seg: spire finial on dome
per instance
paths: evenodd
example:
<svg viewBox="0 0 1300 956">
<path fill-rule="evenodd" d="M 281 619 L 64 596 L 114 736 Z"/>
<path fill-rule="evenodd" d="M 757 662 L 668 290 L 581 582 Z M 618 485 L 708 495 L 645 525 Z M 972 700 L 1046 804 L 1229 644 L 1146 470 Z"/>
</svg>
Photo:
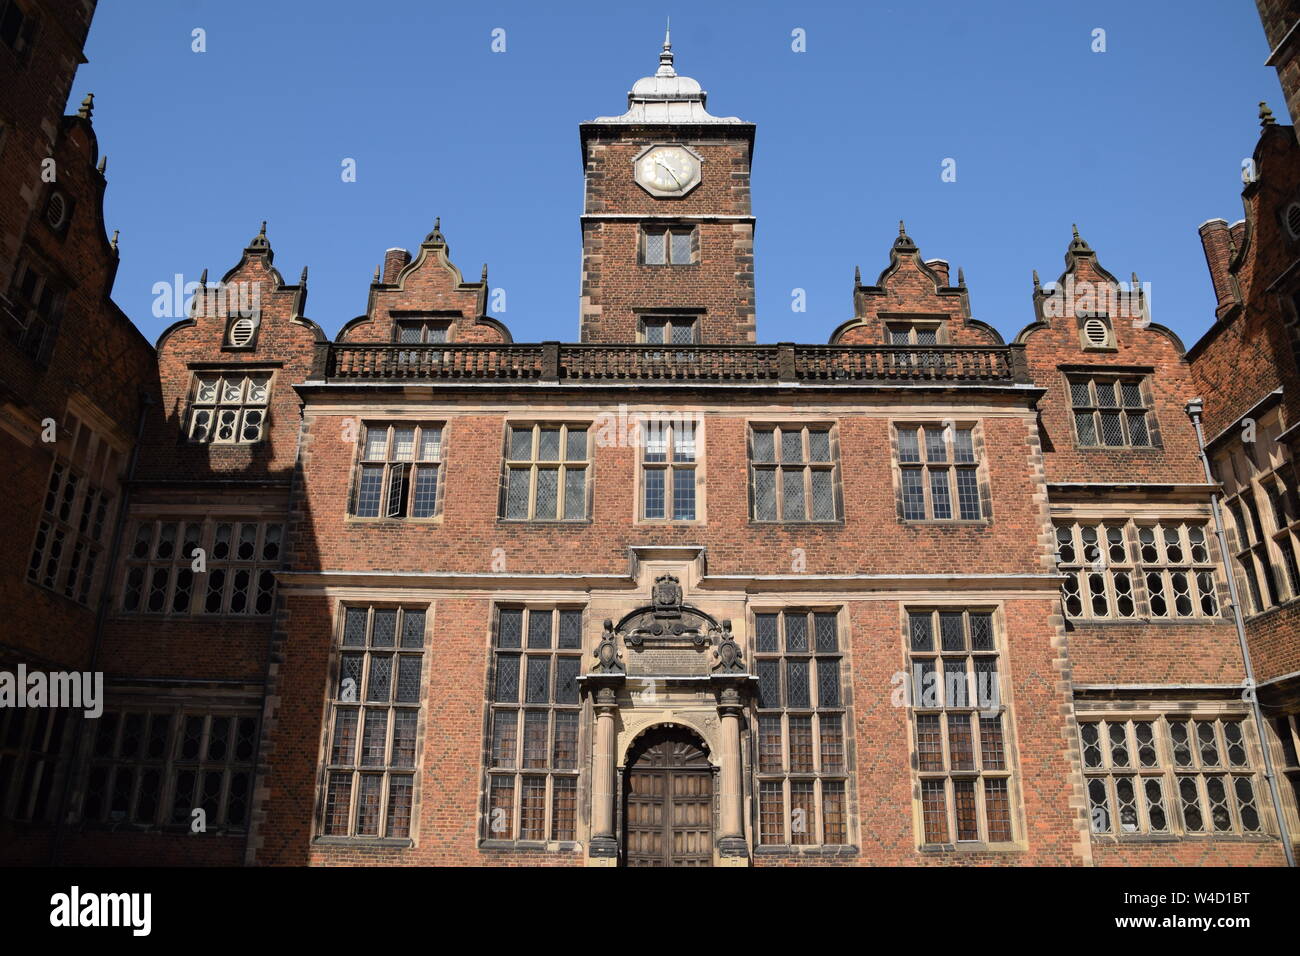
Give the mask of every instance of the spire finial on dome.
<svg viewBox="0 0 1300 956">
<path fill-rule="evenodd" d="M 673 64 L 674 60 L 674 56 L 672 52 L 670 34 L 670 19 L 666 25 L 665 37 L 662 50 L 659 57 L 660 65 L 655 76 L 668 77 L 676 76 L 675 70 Z"/>
</svg>

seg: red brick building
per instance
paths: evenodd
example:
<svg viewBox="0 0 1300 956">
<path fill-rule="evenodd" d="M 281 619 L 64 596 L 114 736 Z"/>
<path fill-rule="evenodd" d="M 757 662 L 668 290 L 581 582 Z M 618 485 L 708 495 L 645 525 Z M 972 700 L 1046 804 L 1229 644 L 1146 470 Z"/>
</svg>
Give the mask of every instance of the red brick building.
<svg viewBox="0 0 1300 956">
<path fill-rule="evenodd" d="M 90 109 L 60 118 L 92 5 L 6 0 L 0 25 L 4 94 L 0 158 L 31 167 L 54 155 L 59 185 L 0 195 L 7 338 L 0 369 L 0 443 L 16 505 L 6 513 L 2 670 L 103 671 L 108 701 L 98 718 L 70 710 L 0 708 L 0 847 L 13 862 L 388 865 L 1281 865 L 1296 834 L 1300 576 L 1295 322 L 1300 175 L 1293 129 L 1265 123 L 1242 224 L 1201 227 L 1219 301 L 1214 328 L 1191 349 L 1149 318 L 1138 282 L 1119 283 L 1076 230 L 1058 281 L 1034 284 L 1034 321 L 1011 342 L 972 316 L 965 281 L 900 230 L 874 283 L 854 282 L 854 318 L 823 331 L 828 344 L 761 343 L 754 305 L 753 124 L 711 114 L 698 83 L 677 73 L 667 40 L 656 73 L 634 84 L 626 112 L 580 125 L 585 181 L 579 342 L 518 343 L 487 311 L 488 277 L 466 281 L 437 222 L 416 250 L 388 249 L 362 314 L 331 338 L 306 315 L 308 275 L 286 285 L 264 228 L 151 349 L 108 299 L 116 250 L 104 236 Z M 80 325 L 112 352 L 74 350 L 68 330 Z M 1199 423 L 1214 472 L 1202 465 Z"/>
</svg>

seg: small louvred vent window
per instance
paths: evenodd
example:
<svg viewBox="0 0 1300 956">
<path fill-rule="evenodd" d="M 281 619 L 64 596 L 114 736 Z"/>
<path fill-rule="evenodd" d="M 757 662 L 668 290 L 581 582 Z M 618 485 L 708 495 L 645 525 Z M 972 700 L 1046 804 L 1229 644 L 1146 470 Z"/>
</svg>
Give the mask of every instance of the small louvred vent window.
<svg viewBox="0 0 1300 956">
<path fill-rule="evenodd" d="M 1093 318 L 1085 322 L 1084 333 L 1086 341 L 1089 346 L 1098 348 L 1105 347 L 1110 344 L 1110 334 L 1108 326 L 1101 319 Z"/>
<path fill-rule="evenodd" d="M 1285 212 L 1285 222 L 1288 233 L 1292 239 L 1300 239 L 1300 201 L 1289 205 Z"/>
<path fill-rule="evenodd" d="M 250 344 L 254 335 L 255 325 L 252 319 L 247 317 L 238 319 L 231 324 L 229 335 L 229 345 L 236 347 L 244 347 Z"/>
</svg>

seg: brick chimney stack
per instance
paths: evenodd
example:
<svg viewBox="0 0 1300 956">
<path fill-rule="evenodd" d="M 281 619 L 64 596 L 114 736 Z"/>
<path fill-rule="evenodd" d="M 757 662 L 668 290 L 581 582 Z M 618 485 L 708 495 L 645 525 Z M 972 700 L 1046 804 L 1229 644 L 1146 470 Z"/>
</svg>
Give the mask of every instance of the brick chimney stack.
<svg viewBox="0 0 1300 956">
<path fill-rule="evenodd" d="M 1230 307 L 1237 302 L 1229 272 L 1233 241 L 1229 225 L 1224 219 L 1211 219 L 1202 224 L 1198 230 L 1205 253 L 1216 298 L 1216 319 L 1221 319 Z"/>
<path fill-rule="evenodd" d="M 394 247 L 385 251 L 382 282 L 386 284 L 391 284 L 395 283 L 400 272 L 411 260 L 411 254 L 407 249 Z"/>
</svg>

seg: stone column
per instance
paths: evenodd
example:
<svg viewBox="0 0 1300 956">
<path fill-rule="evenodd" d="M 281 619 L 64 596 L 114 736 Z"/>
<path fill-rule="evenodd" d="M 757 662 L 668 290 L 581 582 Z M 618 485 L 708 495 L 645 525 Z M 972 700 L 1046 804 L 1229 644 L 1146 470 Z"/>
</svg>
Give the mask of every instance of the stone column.
<svg viewBox="0 0 1300 956">
<path fill-rule="evenodd" d="M 604 685 L 596 691 L 594 705 L 596 723 L 593 762 L 592 799 L 592 825 L 589 858 L 594 865 L 616 865 L 618 848 L 615 832 L 615 796 L 614 792 L 615 746 L 615 718 L 618 708 L 614 686 Z"/>
<path fill-rule="evenodd" d="M 740 738 L 741 699 L 736 686 L 726 686 L 719 692 L 720 738 L 721 747 L 720 802 L 720 831 L 718 843 L 721 860 L 724 865 L 746 865 L 748 861 L 748 845 L 744 835 L 744 812 L 743 781 Z"/>
</svg>

